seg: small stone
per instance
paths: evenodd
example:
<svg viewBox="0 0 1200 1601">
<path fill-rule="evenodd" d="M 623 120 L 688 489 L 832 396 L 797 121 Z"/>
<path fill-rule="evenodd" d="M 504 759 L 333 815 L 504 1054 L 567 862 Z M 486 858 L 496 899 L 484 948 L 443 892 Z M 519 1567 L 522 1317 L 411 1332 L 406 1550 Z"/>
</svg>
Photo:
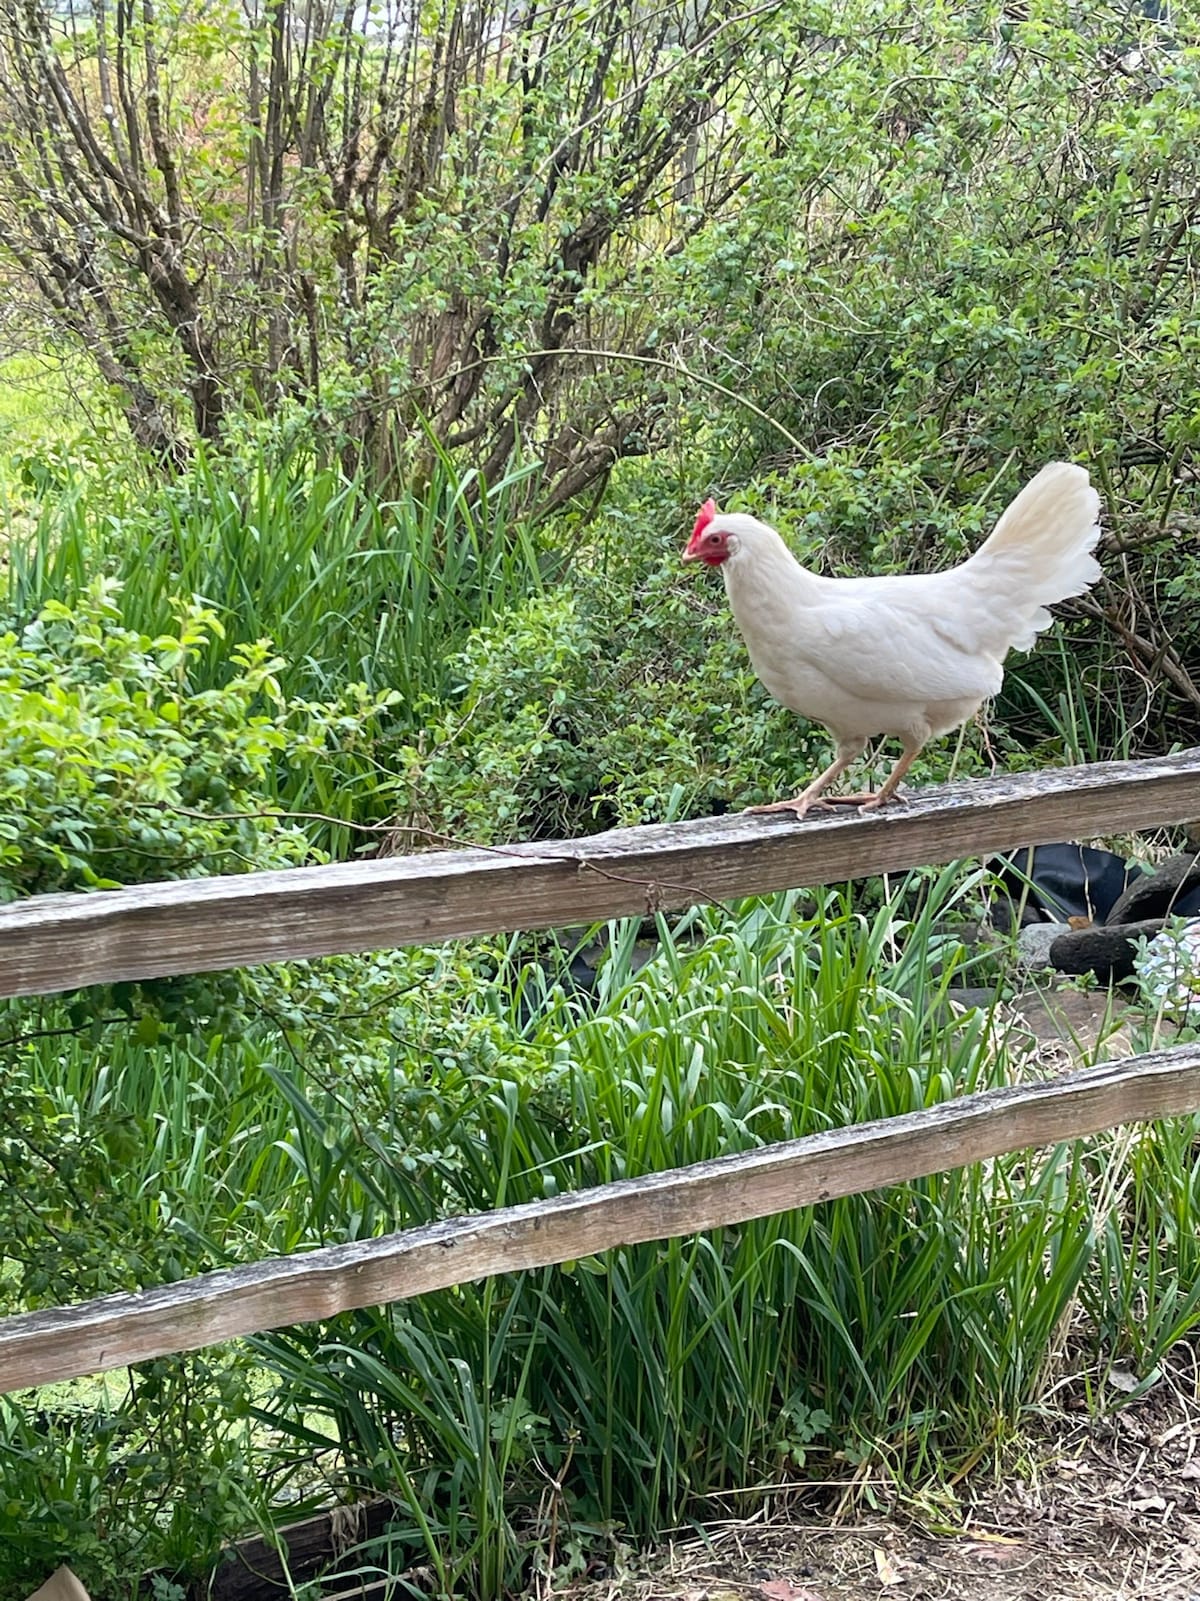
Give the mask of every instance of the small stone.
<svg viewBox="0 0 1200 1601">
<path fill-rule="evenodd" d="M 1054 965 L 1051 960 L 1051 948 L 1064 932 L 1066 925 L 1057 922 L 1028 923 L 1018 931 L 1016 943 L 1017 950 L 1016 963 L 1020 971 L 1037 971 Z"/>
</svg>

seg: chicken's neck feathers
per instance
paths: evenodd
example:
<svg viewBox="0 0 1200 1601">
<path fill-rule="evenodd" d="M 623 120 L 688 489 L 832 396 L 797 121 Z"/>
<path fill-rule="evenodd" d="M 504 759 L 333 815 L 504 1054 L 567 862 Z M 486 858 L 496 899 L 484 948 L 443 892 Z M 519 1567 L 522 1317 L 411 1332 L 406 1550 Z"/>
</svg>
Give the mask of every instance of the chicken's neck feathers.
<svg viewBox="0 0 1200 1601">
<path fill-rule="evenodd" d="M 737 537 L 737 548 L 721 568 L 731 605 L 740 623 L 745 612 L 757 612 L 766 604 L 782 604 L 790 608 L 818 605 L 825 581 L 801 565 L 775 529 L 751 517 L 731 516 L 722 520 Z"/>
</svg>

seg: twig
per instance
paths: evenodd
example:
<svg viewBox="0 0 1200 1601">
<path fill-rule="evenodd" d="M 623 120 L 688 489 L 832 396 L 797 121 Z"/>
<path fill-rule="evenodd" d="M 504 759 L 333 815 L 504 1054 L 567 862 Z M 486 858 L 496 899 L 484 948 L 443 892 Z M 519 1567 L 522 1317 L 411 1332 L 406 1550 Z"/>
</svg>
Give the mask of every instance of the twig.
<svg viewBox="0 0 1200 1601">
<path fill-rule="evenodd" d="M 57 1027 L 33 1030 L 0 1039 L 0 1051 L 7 1050 L 36 1040 L 79 1035 L 89 1031 L 95 1027 L 105 1027 L 130 1021 L 124 1013 L 92 1020 L 79 1025 L 65 1025 Z"/>
<path fill-rule="evenodd" d="M 699 387 L 709 389 L 747 410 L 778 433 L 797 451 L 810 461 L 815 459 L 815 453 L 805 446 L 777 419 L 740 393 L 709 377 L 696 373 L 681 362 L 632 351 L 625 352 L 599 348 L 563 345 L 522 351 L 516 356 L 511 351 L 483 356 L 442 373 L 438 377 L 410 385 L 405 393 L 412 394 L 446 386 L 478 369 L 498 362 L 549 357 L 579 356 L 605 360 L 622 361 L 668 371 Z"/>
</svg>

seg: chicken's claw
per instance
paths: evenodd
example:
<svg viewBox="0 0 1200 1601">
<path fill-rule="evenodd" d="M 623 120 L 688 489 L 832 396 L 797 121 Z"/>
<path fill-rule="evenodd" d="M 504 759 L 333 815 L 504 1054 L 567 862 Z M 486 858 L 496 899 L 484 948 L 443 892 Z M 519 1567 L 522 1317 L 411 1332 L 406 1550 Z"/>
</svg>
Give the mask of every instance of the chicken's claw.
<svg viewBox="0 0 1200 1601">
<path fill-rule="evenodd" d="M 828 797 L 824 803 L 830 806 L 850 806 L 865 811 L 874 811 L 890 805 L 903 805 L 907 803 L 907 798 L 896 791 L 890 794 L 884 793 L 867 792 L 853 795 Z"/>
<path fill-rule="evenodd" d="M 882 791 L 856 794 L 815 797 L 803 793 L 795 797 L 770 803 L 749 806 L 743 809 L 743 814 L 761 814 L 790 812 L 799 820 L 804 818 L 810 810 L 832 810 L 838 807 L 853 807 L 863 811 L 873 811 L 892 804 L 906 804 L 906 797 L 896 792 L 889 793 Z"/>
<path fill-rule="evenodd" d="M 764 804 L 752 805 L 743 809 L 743 815 L 752 814 L 774 814 L 791 812 L 797 820 L 803 819 L 810 809 L 827 809 L 831 806 L 828 800 L 800 795 L 792 798 Z"/>
</svg>

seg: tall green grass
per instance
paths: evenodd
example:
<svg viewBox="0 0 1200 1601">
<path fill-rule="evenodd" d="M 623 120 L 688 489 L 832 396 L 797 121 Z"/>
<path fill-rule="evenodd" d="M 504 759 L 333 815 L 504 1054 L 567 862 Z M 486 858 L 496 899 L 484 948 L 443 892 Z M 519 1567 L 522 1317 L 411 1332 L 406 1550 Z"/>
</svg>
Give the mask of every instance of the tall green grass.
<svg viewBox="0 0 1200 1601">
<path fill-rule="evenodd" d="M 390 1309 L 359 1312 L 255 1342 L 282 1387 L 263 1417 L 280 1436 L 338 1463 L 348 1489 L 389 1493 L 402 1504 L 385 1561 L 431 1564 L 440 1589 L 492 1595 L 528 1576 L 529 1550 L 618 1528 L 642 1539 L 803 1469 L 805 1454 L 878 1461 L 918 1479 L 1009 1435 L 1042 1393 L 1072 1323 L 1086 1304 L 1107 1344 L 1151 1362 L 1199 1319 L 1196 1296 L 1175 1291 L 1192 1247 L 1152 1225 L 1170 1188 L 1175 1219 L 1196 1221 L 1197 1189 L 1158 1160 L 1131 1163 L 1129 1147 L 1104 1139 L 1009 1158 L 734 1228 L 632 1247 L 564 1267 L 471 1285 Z M 658 1170 L 824 1128 L 902 1112 L 1008 1080 L 1017 1069 L 981 1011 L 959 1020 L 948 1009 L 950 979 L 964 958 L 951 944 L 935 969 L 933 919 L 955 892 L 948 873 L 911 923 L 895 898 L 865 922 L 835 896 L 804 918 L 794 897 L 660 928 L 662 955 L 633 977 L 628 928 L 618 930 L 596 1007 L 581 1009 L 547 982 L 529 1040 L 551 1071 L 535 1090 L 520 1073 L 487 1073 L 469 1086 L 471 1139 L 445 1164 L 415 1171 L 349 1131 L 345 1108 L 308 1101 L 295 1078 L 289 1093 L 309 1126 L 304 1179 L 321 1205 L 343 1185 L 384 1194 L 406 1225 Z M 396 1127 L 400 1109 L 388 1097 L 366 1116 L 371 1128 Z M 525 1005 L 542 980 L 521 972 Z"/>
<path fill-rule="evenodd" d="M 518 468 L 492 488 L 440 458 L 424 486 L 381 502 L 363 477 L 348 478 L 336 467 L 319 466 L 302 450 L 278 459 L 262 450 L 247 458 L 228 459 L 201 451 L 187 480 L 146 489 L 108 486 L 100 504 L 83 475 L 46 496 L 32 536 L 15 542 L 6 574 L 8 610 L 16 616 L 32 616 L 49 598 L 69 602 L 103 572 L 122 581 L 121 612 L 127 626 L 153 637 L 170 625 L 175 597 L 200 596 L 218 611 L 227 631 L 224 645 L 213 649 L 209 672 L 219 683 L 230 647 L 269 636 L 286 659 L 283 671 L 287 691 L 324 697 L 357 680 L 374 690 L 395 688 L 409 709 L 445 688 L 447 658 L 469 630 L 543 583 L 542 550 L 514 509 L 514 493 L 530 470 Z"/>
<path fill-rule="evenodd" d="M 1070 639 L 1060 631 L 1035 657 L 1007 673 L 999 709 L 1009 732 L 1019 739 L 1036 738 L 1040 754 L 1073 764 L 1132 759 L 1143 751 L 1145 731 L 1162 718 L 1154 700 L 1164 694 L 1164 685 L 1131 675 L 1119 651 L 1108 639 L 1082 662 Z"/>
<path fill-rule="evenodd" d="M 721 1507 L 750 1507 L 764 1486 L 811 1472 L 851 1478 L 861 1465 L 914 1483 L 968 1462 L 1012 1436 L 1058 1375 L 1066 1336 L 1085 1341 L 1089 1369 L 1120 1354 L 1146 1375 L 1200 1320 L 1200 1119 L 1183 1119 L 999 1160 L 727 1229 L 632 1246 L 545 1271 L 516 1274 L 255 1339 L 257 1431 L 237 1445 L 255 1482 L 289 1486 L 285 1518 L 332 1495 L 387 1494 L 398 1508 L 385 1540 L 359 1553 L 364 1569 L 432 1568 L 439 1593 L 495 1595 L 619 1532 L 636 1541 Z M 242 1040 L 154 1049 L 119 1034 L 98 1054 L 92 1042 L 44 1040 L 26 1048 L 26 1064 L 66 1127 L 98 1137 L 124 1131 L 109 1181 L 134 1232 L 172 1240 L 177 1271 L 395 1229 L 642 1174 L 869 1118 L 894 1115 L 1017 1078 L 1030 1068 L 1008 1050 L 994 1006 L 957 1014 L 953 987 L 977 962 L 939 929 L 979 880 L 950 869 L 901 879 L 869 914 L 844 891 L 785 896 L 658 922 L 659 954 L 635 973 L 636 922 L 612 926 L 595 994 L 573 992 L 565 947 L 531 965 L 518 942 L 295 967 L 262 984 L 259 1020 Z M 104 1484 L 105 1517 L 114 1519 L 112 1475 Z"/>
<path fill-rule="evenodd" d="M 272 1070 L 279 1043 L 252 1033 L 235 1042 L 219 1039 L 145 1046 L 134 1028 L 111 1028 L 100 1050 L 94 1038 L 79 1038 L 36 1052 L 37 1082 L 72 1128 L 115 1133 L 117 1150 L 127 1163 L 117 1185 L 132 1208 L 125 1213 L 131 1226 L 149 1237 L 175 1238 L 177 1271 L 271 1252 L 285 1252 L 304 1242 L 305 1232 L 289 1214 L 287 1199 L 295 1187 L 295 1166 L 288 1150 L 294 1124 L 287 1103 L 273 1092 Z"/>
</svg>

